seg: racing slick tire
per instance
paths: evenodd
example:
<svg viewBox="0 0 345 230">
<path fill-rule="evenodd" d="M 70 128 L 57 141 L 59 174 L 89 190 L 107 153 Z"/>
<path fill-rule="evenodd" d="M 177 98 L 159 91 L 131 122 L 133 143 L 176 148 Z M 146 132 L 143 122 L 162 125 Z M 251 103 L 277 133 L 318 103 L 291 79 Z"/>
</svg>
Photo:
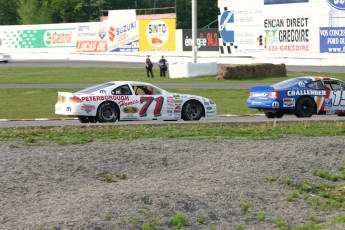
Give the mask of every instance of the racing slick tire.
<svg viewBox="0 0 345 230">
<path fill-rule="evenodd" d="M 97 121 L 96 117 L 92 116 L 78 116 L 78 120 L 82 123 L 96 123 Z"/>
<path fill-rule="evenodd" d="M 193 120 L 200 120 L 203 114 L 203 110 L 202 106 L 199 102 L 195 101 L 187 101 L 184 105 L 182 109 L 182 113 L 181 115 L 182 119 L 186 121 Z"/>
<path fill-rule="evenodd" d="M 307 97 L 302 97 L 297 103 L 295 109 L 295 113 L 296 117 L 310 117 L 314 114 L 315 108 L 315 104 L 313 100 L 311 98 Z"/>
<path fill-rule="evenodd" d="M 110 122 L 114 122 L 119 119 L 119 109 L 114 103 L 108 102 L 103 102 L 98 108 L 96 116 L 97 120 L 101 123 Z"/>
<path fill-rule="evenodd" d="M 284 114 L 284 113 L 280 111 L 276 111 L 274 112 L 264 112 L 265 116 L 270 119 L 275 118 L 282 118 Z"/>
</svg>

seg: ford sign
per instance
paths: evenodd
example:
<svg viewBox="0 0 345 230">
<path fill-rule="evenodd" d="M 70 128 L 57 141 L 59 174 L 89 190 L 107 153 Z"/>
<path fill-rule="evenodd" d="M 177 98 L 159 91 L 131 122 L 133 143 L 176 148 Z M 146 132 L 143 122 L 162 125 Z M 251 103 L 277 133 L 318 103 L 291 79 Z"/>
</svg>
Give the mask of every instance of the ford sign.
<svg viewBox="0 0 345 230">
<path fill-rule="evenodd" d="M 345 1 L 343 0 L 327 0 L 327 1 L 330 5 L 333 8 L 338 10 L 345 11 Z"/>
</svg>

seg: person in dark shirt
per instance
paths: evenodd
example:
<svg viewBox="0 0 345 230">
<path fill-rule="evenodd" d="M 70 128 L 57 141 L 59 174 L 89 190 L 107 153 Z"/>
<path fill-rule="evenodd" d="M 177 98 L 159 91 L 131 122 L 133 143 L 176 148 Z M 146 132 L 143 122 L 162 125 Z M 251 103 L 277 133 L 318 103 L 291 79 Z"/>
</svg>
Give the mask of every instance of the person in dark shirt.
<svg viewBox="0 0 345 230">
<path fill-rule="evenodd" d="M 160 77 L 166 77 L 167 65 L 167 61 L 164 57 L 163 55 L 159 61 L 160 75 Z"/>
<path fill-rule="evenodd" d="M 153 65 L 149 57 L 151 56 L 148 55 L 146 60 L 145 62 L 145 66 L 147 74 L 148 79 L 149 78 L 151 74 L 152 79 L 154 77 L 153 74 L 153 70 L 152 72 L 153 66 Z"/>
</svg>

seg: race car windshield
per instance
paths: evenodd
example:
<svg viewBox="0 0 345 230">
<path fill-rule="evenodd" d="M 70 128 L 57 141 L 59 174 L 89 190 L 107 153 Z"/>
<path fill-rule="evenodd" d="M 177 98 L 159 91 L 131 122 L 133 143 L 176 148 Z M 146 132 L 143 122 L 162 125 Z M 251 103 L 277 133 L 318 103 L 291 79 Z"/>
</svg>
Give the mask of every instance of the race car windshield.
<svg viewBox="0 0 345 230">
<path fill-rule="evenodd" d="M 303 78 L 296 78 L 298 79 L 294 78 L 296 79 L 289 79 L 278 83 L 273 85 L 274 88 L 288 88 L 293 86 L 297 84 L 302 81 L 304 81 L 307 79 Z"/>
<path fill-rule="evenodd" d="M 89 94 L 94 92 L 105 88 L 116 84 L 114 83 L 103 83 L 105 84 L 101 84 L 90 87 L 77 92 L 75 93 L 80 93 Z"/>
</svg>

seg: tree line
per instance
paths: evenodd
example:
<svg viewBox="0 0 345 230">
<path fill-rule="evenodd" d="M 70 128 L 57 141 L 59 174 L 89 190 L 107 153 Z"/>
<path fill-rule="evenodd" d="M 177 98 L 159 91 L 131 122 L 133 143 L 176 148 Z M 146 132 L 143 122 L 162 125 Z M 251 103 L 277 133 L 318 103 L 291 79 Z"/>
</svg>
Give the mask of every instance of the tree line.
<svg viewBox="0 0 345 230">
<path fill-rule="evenodd" d="M 95 21 L 99 21 L 101 16 L 107 16 L 107 10 L 136 9 L 137 15 L 148 14 L 171 13 L 176 13 L 176 29 L 191 29 L 192 25 L 192 0 L 0 0 L 0 25 L 19 25 L 40 24 L 63 23 L 88 22 Z M 197 27 L 202 28 L 207 26 L 211 28 L 217 28 L 218 9 L 216 0 L 197 0 Z"/>
</svg>

